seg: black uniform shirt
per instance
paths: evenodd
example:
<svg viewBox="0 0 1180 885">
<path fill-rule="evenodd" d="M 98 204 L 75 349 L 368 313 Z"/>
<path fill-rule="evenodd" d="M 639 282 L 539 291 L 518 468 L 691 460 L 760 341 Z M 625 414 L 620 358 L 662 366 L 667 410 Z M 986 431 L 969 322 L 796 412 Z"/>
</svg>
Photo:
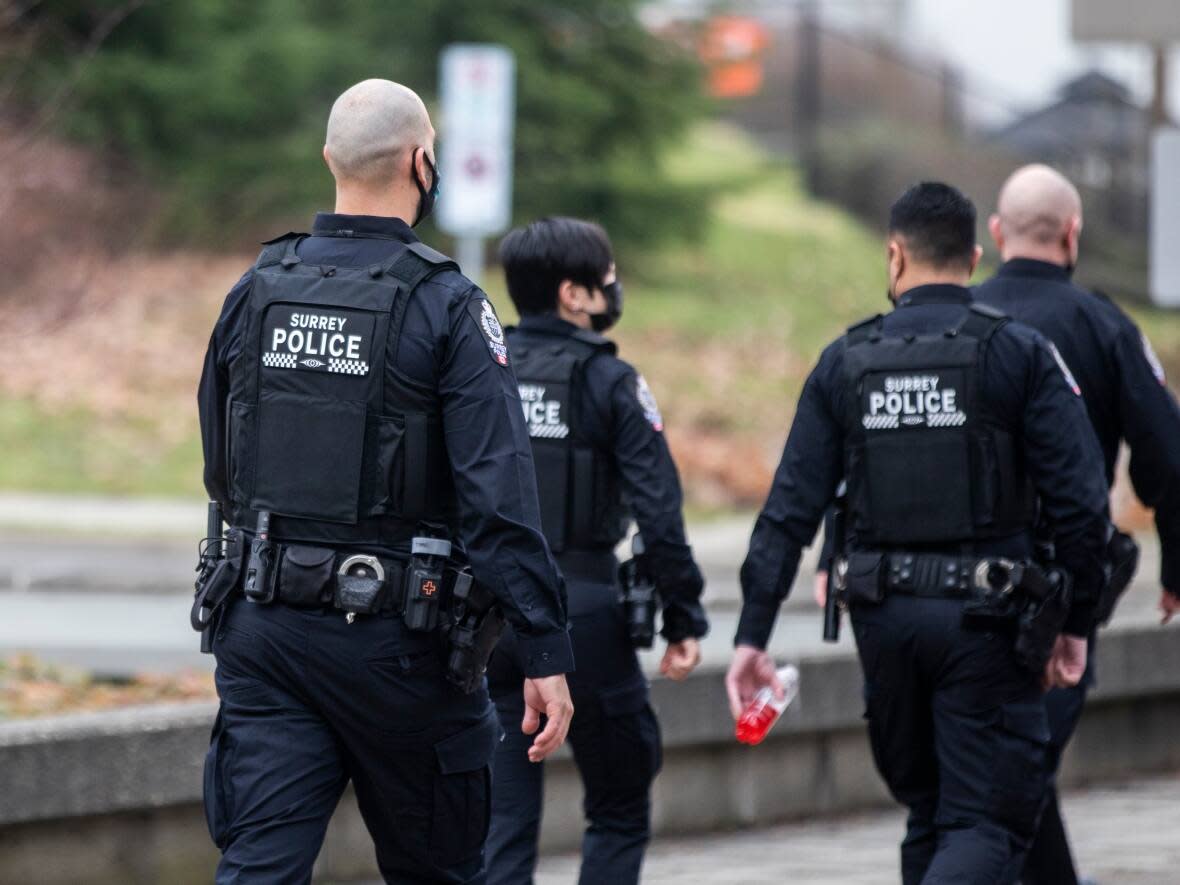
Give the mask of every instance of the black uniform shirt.
<svg viewBox="0 0 1180 885">
<path fill-rule="evenodd" d="M 1016 258 L 1003 264 L 995 276 L 975 289 L 976 297 L 1041 332 L 1056 345 L 1079 387 L 1103 451 L 1108 484 L 1113 482 L 1120 440 L 1126 440 L 1130 449 L 1130 475 L 1137 495 L 1145 505 L 1154 508 L 1161 545 L 1161 584 L 1180 595 L 1180 407 L 1166 386 L 1163 370 L 1149 344 L 1130 318 L 1109 300 L 1073 285 L 1067 271 L 1061 266 L 1036 260 Z"/>
<path fill-rule="evenodd" d="M 1107 507 L 1100 452 L 1079 397 L 1070 388 L 1047 343 L 1038 333 L 1017 323 L 1008 323 L 993 335 L 982 357 L 980 394 L 991 410 L 1024 445 L 1026 466 L 1046 512 L 1058 527 L 1058 559 L 1073 574 L 1080 596 L 1094 598 L 1100 588 Z M 735 642 L 764 648 L 770 636 L 778 610 L 794 580 L 801 549 L 811 541 L 844 473 L 843 417 L 847 392 L 843 369 L 843 338 L 827 346 L 804 386 L 786 445 L 767 501 L 756 522 L 741 577 L 744 602 Z M 936 333 L 959 323 L 972 296 L 966 288 L 950 285 L 930 285 L 913 288 L 900 297 L 897 309 L 883 318 L 882 332 L 887 335 Z M 980 556 L 1001 555 L 1014 559 L 1029 558 L 1033 552 L 1030 532 L 976 543 Z M 1066 629 L 1084 637 L 1092 624 L 1093 604 L 1075 606 Z M 848 549 L 857 550 L 856 537 L 849 535 Z"/>
<path fill-rule="evenodd" d="M 397 368 L 416 381 L 433 386 L 441 399 L 445 437 L 460 513 L 460 540 L 477 579 L 495 592 L 522 646 L 526 675 L 534 677 L 572 671 L 573 659 L 566 627 L 564 584 L 542 534 L 530 446 L 513 371 L 497 362 L 468 304 L 487 297 L 469 280 L 454 270 L 443 270 L 418 286 L 409 301 L 394 360 Z M 230 512 L 226 458 L 226 400 L 233 363 L 239 354 L 252 273 L 248 271 L 229 293 L 210 341 L 198 395 L 205 460 L 205 484 L 210 495 Z M 400 243 L 416 242 L 416 236 L 401 219 L 321 213 L 316 216 L 312 236 L 300 243 L 298 253 L 304 261 L 318 264 L 361 267 L 386 262 Z"/>
<path fill-rule="evenodd" d="M 699 601 L 705 584 L 687 543 L 682 517 L 682 492 L 677 470 L 662 430 L 662 423 L 655 402 L 640 375 L 629 364 L 604 350 L 585 362 L 582 395 L 574 400 L 580 410 L 575 423 L 593 447 L 608 454 L 622 484 L 623 496 L 638 526 L 664 602 L 664 637 L 673 642 L 688 637 L 701 637 L 708 631 L 707 619 Z M 511 338 L 523 343 L 532 339 L 569 337 L 579 328 L 553 315 L 524 316 Z"/>
</svg>

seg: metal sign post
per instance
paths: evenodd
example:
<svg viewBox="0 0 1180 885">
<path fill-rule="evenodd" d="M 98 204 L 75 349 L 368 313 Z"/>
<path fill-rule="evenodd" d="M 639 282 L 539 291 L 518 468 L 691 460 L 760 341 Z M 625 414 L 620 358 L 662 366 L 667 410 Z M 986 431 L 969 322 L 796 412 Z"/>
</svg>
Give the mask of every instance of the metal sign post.
<svg viewBox="0 0 1180 885">
<path fill-rule="evenodd" d="M 444 195 L 438 205 L 438 227 L 457 238 L 456 256 L 464 273 L 478 283 L 483 271 L 483 238 L 502 232 L 511 224 L 513 147 L 515 103 L 515 63 L 511 51 L 502 46 L 486 44 L 454 44 L 444 49 L 440 59 L 440 93 L 442 106 L 439 161 Z"/>
</svg>

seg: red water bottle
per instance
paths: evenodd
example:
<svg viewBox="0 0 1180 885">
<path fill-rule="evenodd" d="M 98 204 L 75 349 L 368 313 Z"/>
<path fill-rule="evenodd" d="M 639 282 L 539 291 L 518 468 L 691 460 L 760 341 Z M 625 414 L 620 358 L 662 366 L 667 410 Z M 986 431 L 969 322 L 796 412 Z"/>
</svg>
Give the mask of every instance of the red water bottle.
<svg viewBox="0 0 1180 885">
<path fill-rule="evenodd" d="M 768 686 L 761 689 L 743 712 L 736 725 L 736 737 L 738 741 L 752 746 L 762 742 L 783 711 L 797 696 L 799 687 L 799 671 L 794 665 L 786 665 L 777 670 L 777 677 L 783 688 L 783 699 L 775 698 L 774 690 Z"/>
</svg>

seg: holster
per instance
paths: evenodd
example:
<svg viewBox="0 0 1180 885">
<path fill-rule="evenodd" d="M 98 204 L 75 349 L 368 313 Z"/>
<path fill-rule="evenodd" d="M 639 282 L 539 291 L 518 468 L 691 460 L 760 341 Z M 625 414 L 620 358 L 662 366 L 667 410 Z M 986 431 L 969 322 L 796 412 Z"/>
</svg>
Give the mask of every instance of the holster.
<svg viewBox="0 0 1180 885">
<path fill-rule="evenodd" d="M 201 635 L 201 652 L 210 653 L 212 649 L 212 635 L 215 628 L 217 614 L 230 594 L 237 588 L 242 576 L 242 566 L 246 549 L 242 532 L 238 529 L 230 528 L 222 542 L 222 557 L 215 560 L 203 560 L 199 566 L 200 572 L 196 581 L 194 600 L 190 612 L 190 626 Z"/>
<path fill-rule="evenodd" d="M 1097 623 L 1106 624 L 1111 618 L 1119 600 L 1133 579 L 1139 563 L 1140 548 L 1132 537 L 1115 528 L 1107 545 L 1106 581 L 1100 593 L 1096 610 Z"/>
<path fill-rule="evenodd" d="M 619 565 L 619 580 L 621 588 L 621 601 L 630 640 L 633 647 L 646 649 L 651 648 L 654 642 L 656 613 L 658 606 L 657 590 L 653 581 L 647 576 L 642 557 L 634 557 Z"/>
<path fill-rule="evenodd" d="M 464 569 L 457 573 L 451 595 L 451 611 L 446 636 L 448 647 L 447 679 L 465 693 L 471 693 L 477 690 L 483 682 L 488 662 L 502 632 L 505 622 L 494 596 L 487 588 L 474 582 L 471 573 Z"/>
<path fill-rule="evenodd" d="M 1034 673 L 1042 672 L 1051 654 L 1056 639 L 1061 631 L 1069 612 L 1072 581 L 1064 570 L 1054 568 L 1044 572 L 1039 569 L 1027 569 L 1025 580 L 1014 587 L 1023 596 L 1018 618 L 1014 650 L 1018 660 L 1025 668 Z"/>
</svg>

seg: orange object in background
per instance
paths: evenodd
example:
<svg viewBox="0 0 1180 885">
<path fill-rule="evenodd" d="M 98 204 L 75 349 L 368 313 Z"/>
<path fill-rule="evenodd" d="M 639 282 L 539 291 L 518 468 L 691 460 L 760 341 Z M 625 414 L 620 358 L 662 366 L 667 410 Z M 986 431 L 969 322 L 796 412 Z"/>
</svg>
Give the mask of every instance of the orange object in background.
<svg viewBox="0 0 1180 885">
<path fill-rule="evenodd" d="M 760 92 L 763 82 L 763 57 L 770 44 L 769 30 L 756 19 L 739 16 L 716 16 L 707 23 L 699 48 L 699 56 L 709 70 L 709 92 L 715 98 L 739 98 L 751 96 Z"/>
</svg>

